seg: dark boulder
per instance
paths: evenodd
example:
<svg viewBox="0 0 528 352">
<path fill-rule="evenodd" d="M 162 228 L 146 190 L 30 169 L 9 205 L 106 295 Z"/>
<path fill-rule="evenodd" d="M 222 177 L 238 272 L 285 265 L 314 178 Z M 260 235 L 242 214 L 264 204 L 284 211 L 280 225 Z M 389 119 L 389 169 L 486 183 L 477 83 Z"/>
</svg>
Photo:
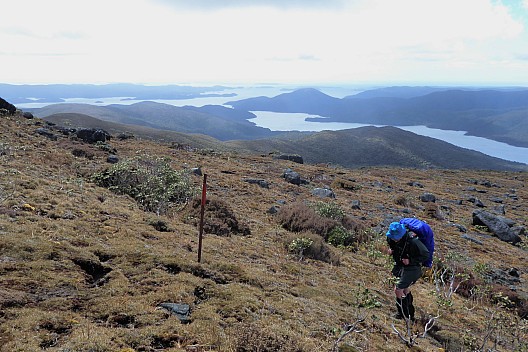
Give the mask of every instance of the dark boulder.
<svg viewBox="0 0 528 352">
<path fill-rule="evenodd" d="M 303 160 L 302 156 L 295 154 L 280 154 L 273 157 L 276 159 L 284 160 L 288 160 L 296 163 L 303 164 Z"/>
<path fill-rule="evenodd" d="M 296 172 L 290 169 L 286 169 L 283 174 L 283 176 L 287 182 L 297 185 L 300 185 L 301 183 L 301 179 L 300 175 Z"/>
<path fill-rule="evenodd" d="M 425 193 L 420 196 L 420 200 L 423 202 L 436 202 L 436 196 L 430 193 Z"/>
<path fill-rule="evenodd" d="M 511 225 L 511 220 L 507 219 L 485 211 L 478 209 L 473 211 L 472 218 L 473 216 L 473 225 L 485 226 L 496 236 L 503 241 L 512 243 L 512 245 L 521 241 L 521 237 L 514 232 L 509 225 L 509 222 Z"/>
<path fill-rule="evenodd" d="M 101 129 L 89 128 L 81 128 L 76 131 L 76 136 L 80 139 L 87 143 L 94 144 L 92 143 L 101 142 L 106 142 L 106 141 L 111 139 L 111 135 L 107 132 Z"/>
<path fill-rule="evenodd" d="M 256 184 L 260 186 L 262 188 L 269 188 L 269 184 L 266 180 L 262 179 L 246 178 L 248 179 L 243 179 L 243 181 L 252 184 Z"/>
<path fill-rule="evenodd" d="M 36 133 L 43 136 L 48 138 L 52 140 L 57 140 L 57 136 L 50 130 L 46 128 L 41 127 L 36 130 Z"/>
<path fill-rule="evenodd" d="M 0 111 L 4 111 L 3 115 L 11 115 L 15 113 L 16 111 L 16 107 L 2 98 L 0 96 Z"/>
</svg>

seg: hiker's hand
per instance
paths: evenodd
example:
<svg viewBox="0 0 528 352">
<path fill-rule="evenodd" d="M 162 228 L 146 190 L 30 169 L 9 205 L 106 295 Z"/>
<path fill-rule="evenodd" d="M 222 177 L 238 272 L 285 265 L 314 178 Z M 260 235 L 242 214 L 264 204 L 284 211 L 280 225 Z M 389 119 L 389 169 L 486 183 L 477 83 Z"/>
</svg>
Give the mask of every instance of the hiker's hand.
<svg viewBox="0 0 528 352">
<path fill-rule="evenodd" d="M 402 262 L 404 265 L 409 265 L 409 261 L 410 262 L 408 258 L 404 258 L 403 257 Z"/>
</svg>

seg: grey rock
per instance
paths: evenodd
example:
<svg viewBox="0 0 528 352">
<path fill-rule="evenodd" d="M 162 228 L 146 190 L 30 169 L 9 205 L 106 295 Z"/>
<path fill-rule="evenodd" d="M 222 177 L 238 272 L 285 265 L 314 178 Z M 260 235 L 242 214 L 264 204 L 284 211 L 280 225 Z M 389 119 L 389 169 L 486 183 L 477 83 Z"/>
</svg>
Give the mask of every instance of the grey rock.
<svg viewBox="0 0 528 352">
<path fill-rule="evenodd" d="M 472 215 L 473 219 L 473 225 L 485 226 L 496 236 L 503 241 L 508 242 L 514 244 L 520 242 L 521 240 L 520 236 L 513 231 L 508 224 L 508 221 L 504 218 L 479 209 L 478 210 L 474 210 Z"/>
</svg>

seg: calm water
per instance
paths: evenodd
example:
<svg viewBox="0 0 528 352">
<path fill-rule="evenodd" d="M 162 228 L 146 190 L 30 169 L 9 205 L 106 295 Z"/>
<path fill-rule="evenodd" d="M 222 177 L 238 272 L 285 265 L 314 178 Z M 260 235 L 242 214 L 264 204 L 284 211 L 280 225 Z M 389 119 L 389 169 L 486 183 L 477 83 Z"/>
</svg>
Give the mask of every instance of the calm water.
<svg viewBox="0 0 528 352">
<path fill-rule="evenodd" d="M 460 147 L 475 150 L 494 157 L 528 164 L 528 148 L 521 148 L 479 137 L 467 136 L 464 131 L 452 131 L 433 129 L 422 126 L 397 126 L 403 129 L 421 135 L 439 139 Z M 344 123 L 330 122 L 326 123 L 304 121 L 308 117 L 321 117 L 314 115 L 299 113 L 280 113 L 260 111 L 254 112 L 257 118 L 250 120 L 258 125 L 276 131 L 287 131 L 292 130 L 307 131 L 337 130 L 362 127 L 367 125 L 354 123 Z M 235 97 L 209 97 L 175 100 L 153 100 L 157 102 L 178 106 L 190 105 L 194 106 L 215 105 L 222 105 L 229 101 L 239 100 L 254 97 L 263 96 L 272 97 L 298 89 L 300 86 L 284 86 L 262 85 L 250 87 L 238 87 L 210 93 L 224 94 L 235 93 Z M 96 99 L 87 99 L 83 98 L 67 99 L 67 103 L 83 103 L 103 106 L 113 104 L 131 105 L 143 100 L 130 100 L 126 97 L 107 97 Z M 317 88 L 324 93 L 334 97 L 341 98 L 349 95 L 353 95 L 365 90 L 365 87 L 336 87 L 330 86 Z M 16 104 L 20 108 L 39 108 L 50 104 L 48 103 L 30 103 L 26 104 Z"/>
<path fill-rule="evenodd" d="M 517 147 L 484 138 L 465 135 L 465 131 L 455 131 L 434 129 L 423 126 L 396 126 L 402 129 L 421 135 L 442 140 L 457 146 L 481 152 L 485 154 L 507 160 L 528 164 L 528 148 Z M 363 127 L 368 125 L 355 123 L 317 122 L 309 122 L 304 120 L 308 117 L 320 117 L 318 116 L 301 113 L 278 113 L 262 111 L 252 111 L 257 117 L 251 120 L 258 126 L 268 128 L 275 131 L 283 131 L 287 130 L 306 131 L 338 130 L 345 129 Z"/>
</svg>

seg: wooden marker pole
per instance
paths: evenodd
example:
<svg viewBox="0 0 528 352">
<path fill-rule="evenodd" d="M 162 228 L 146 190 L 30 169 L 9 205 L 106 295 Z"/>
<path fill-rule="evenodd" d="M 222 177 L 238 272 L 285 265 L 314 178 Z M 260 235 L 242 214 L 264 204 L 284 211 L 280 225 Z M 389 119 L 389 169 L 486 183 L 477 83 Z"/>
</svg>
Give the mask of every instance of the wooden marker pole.
<svg viewBox="0 0 528 352">
<path fill-rule="evenodd" d="M 207 174 L 204 174 L 203 181 L 202 191 L 201 206 L 200 221 L 199 232 L 198 253 L 198 260 L 199 264 L 201 262 L 202 246 L 203 231 L 204 219 L 204 215 L 206 202 Z"/>
</svg>

